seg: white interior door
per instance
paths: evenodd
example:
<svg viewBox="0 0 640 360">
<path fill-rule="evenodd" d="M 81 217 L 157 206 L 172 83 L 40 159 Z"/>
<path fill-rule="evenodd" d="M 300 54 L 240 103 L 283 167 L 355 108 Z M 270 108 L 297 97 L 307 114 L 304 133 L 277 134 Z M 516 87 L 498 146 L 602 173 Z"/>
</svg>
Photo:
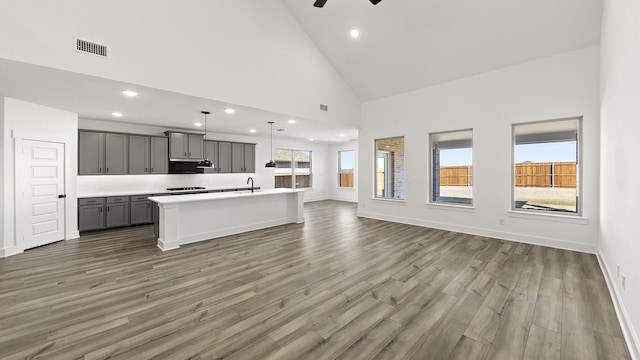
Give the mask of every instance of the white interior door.
<svg viewBox="0 0 640 360">
<path fill-rule="evenodd" d="M 23 140 L 21 149 L 22 155 L 21 173 L 17 178 L 16 187 L 22 187 L 21 197 L 16 198 L 21 205 L 22 211 L 18 216 L 22 218 L 21 221 L 24 249 L 32 248 L 64 239 L 65 206 L 64 167 L 64 143 L 27 140 Z"/>
</svg>

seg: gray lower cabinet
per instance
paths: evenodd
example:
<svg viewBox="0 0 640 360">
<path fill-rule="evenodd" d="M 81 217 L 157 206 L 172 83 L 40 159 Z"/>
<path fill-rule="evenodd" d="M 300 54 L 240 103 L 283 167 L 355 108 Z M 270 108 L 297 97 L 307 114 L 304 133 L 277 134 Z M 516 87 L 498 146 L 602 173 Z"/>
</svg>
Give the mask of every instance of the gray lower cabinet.
<svg viewBox="0 0 640 360">
<path fill-rule="evenodd" d="M 143 201 L 132 201 L 130 204 L 130 225 L 153 223 L 153 215 L 152 202 L 147 200 Z"/>
<path fill-rule="evenodd" d="M 90 132 L 80 131 L 78 139 L 79 148 L 78 155 L 78 175 L 99 175 L 104 173 L 105 169 L 104 160 L 105 162 L 105 133 L 95 132 Z"/>
<path fill-rule="evenodd" d="M 232 173 L 250 173 L 255 172 L 255 144 L 232 143 L 231 155 L 232 163 Z"/>
<path fill-rule="evenodd" d="M 107 197 L 106 226 L 108 228 L 115 227 L 126 226 L 130 224 L 129 213 L 129 196 L 123 196 L 121 197 Z"/>
<path fill-rule="evenodd" d="M 79 231 L 85 231 L 103 229 L 105 228 L 105 210 L 106 212 L 105 198 L 85 198 L 83 199 L 79 199 L 78 204 L 78 225 Z"/>
<path fill-rule="evenodd" d="M 168 153 L 169 149 L 168 144 L 168 138 L 164 137 L 150 137 L 150 173 L 155 174 L 168 174 Z"/>
<path fill-rule="evenodd" d="M 130 135 L 129 138 L 129 174 L 146 174 L 150 173 L 150 137 L 146 136 Z"/>
<path fill-rule="evenodd" d="M 128 135 L 105 133 L 105 173 L 108 174 L 118 175 L 127 174 L 128 168 Z"/>
</svg>

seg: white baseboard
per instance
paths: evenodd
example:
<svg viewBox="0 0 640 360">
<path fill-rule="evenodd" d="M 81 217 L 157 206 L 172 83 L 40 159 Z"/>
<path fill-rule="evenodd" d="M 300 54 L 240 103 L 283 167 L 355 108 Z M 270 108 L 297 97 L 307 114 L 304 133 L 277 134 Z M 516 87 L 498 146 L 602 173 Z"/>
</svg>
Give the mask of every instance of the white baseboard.
<svg viewBox="0 0 640 360">
<path fill-rule="evenodd" d="M 332 196 L 334 197 L 330 197 L 329 200 L 341 201 L 346 202 L 356 203 L 359 201 L 356 199 L 349 198 L 337 196 Z"/>
<path fill-rule="evenodd" d="M 640 341 L 637 333 L 633 327 L 624 303 L 618 294 L 621 293 L 617 287 L 617 284 L 611 276 L 612 273 L 603 256 L 598 252 L 597 257 L 611 296 L 614 306 L 622 331 L 630 352 L 632 359 L 636 360 L 640 360 Z"/>
<path fill-rule="evenodd" d="M 16 247 L 14 246 L 6 248 L 0 248 L 0 258 L 7 257 L 18 254 L 24 252 L 24 250 Z"/>
<path fill-rule="evenodd" d="M 77 230 L 73 231 L 71 231 L 68 236 L 65 240 L 67 240 L 78 239 L 80 236 L 79 231 Z"/>
<path fill-rule="evenodd" d="M 514 233 L 498 231 L 455 224 L 430 221 L 421 219 L 400 217 L 374 213 L 358 210 L 357 216 L 412 225 L 470 234 L 507 240 L 568 250 L 596 254 L 598 246 L 594 245 L 574 242 L 558 239 Z"/>
</svg>

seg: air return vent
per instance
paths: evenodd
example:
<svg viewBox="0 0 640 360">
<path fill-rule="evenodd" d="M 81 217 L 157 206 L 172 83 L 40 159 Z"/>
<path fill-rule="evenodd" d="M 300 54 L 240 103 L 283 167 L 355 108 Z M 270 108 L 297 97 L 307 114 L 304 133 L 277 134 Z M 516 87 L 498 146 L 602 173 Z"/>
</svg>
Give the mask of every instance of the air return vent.
<svg viewBox="0 0 640 360">
<path fill-rule="evenodd" d="M 76 39 L 76 50 L 83 53 L 87 53 L 106 58 L 108 57 L 108 46 L 100 44 L 77 38 Z"/>
</svg>

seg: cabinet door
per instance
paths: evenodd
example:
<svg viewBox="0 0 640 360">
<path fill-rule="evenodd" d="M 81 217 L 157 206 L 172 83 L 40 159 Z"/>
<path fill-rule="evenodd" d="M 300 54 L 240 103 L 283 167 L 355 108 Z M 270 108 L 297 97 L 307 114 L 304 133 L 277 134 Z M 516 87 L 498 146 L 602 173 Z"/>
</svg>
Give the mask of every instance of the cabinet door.
<svg viewBox="0 0 640 360">
<path fill-rule="evenodd" d="M 204 160 L 204 139 L 203 135 L 189 134 L 188 137 L 188 158 L 194 160 Z"/>
<path fill-rule="evenodd" d="M 127 174 L 128 166 L 128 146 L 127 135 L 117 134 L 111 134 L 107 133 L 105 136 L 105 151 L 106 158 L 105 162 L 106 174 Z"/>
<path fill-rule="evenodd" d="M 232 169 L 231 169 L 233 173 L 240 173 L 244 172 L 244 144 L 238 143 L 232 143 L 231 156 L 231 165 Z"/>
<path fill-rule="evenodd" d="M 79 231 L 84 231 L 101 229 L 105 228 L 105 219 L 104 210 L 105 206 L 102 204 L 98 205 L 87 205 L 78 207 L 78 225 Z"/>
<path fill-rule="evenodd" d="M 122 203 L 108 204 L 107 203 L 106 221 L 106 227 L 109 228 L 114 227 L 125 226 L 129 225 L 129 202 Z"/>
<path fill-rule="evenodd" d="M 218 142 L 218 164 L 216 164 L 219 173 L 231 173 L 231 143 L 227 142 Z"/>
<path fill-rule="evenodd" d="M 155 174 L 168 174 L 168 154 L 169 148 L 168 144 L 169 142 L 168 138 L 160 137 L 150 137 L 150 173 Z"/>
<path fill-rule="evenodd" d="M 170 133 L 169 138 L 169 143 L 170 159 L 187 159 L 188 145 L 187 147 L 188 142 L 188 138 L 186 134 L 178 133 Z"/>
<path fill-rule="evenodd" d="M 79 162 L 78 167 L 78 175 L 94 175 L 103 174 L 105 171 L 105 167 L 104 163 L 105 159 L 105 155 L 104 151 L 105 147 L 105 134 L 96 132 L 87 132 L 81 131 L 79 133 L 78 146 L 78 158 Z"/>
<path fill-rule="evenodd" d="M 254 173 L 255 171 L 255 145 L 253 144 L 244 144 L 244 172 L 249 173 Z"/>
<path fill-rule="evenodd" d="M 129 135 L 129 174 L 148 174 L 150 171 L 150 163 L 149 165 L 150 157 L 150 138 L 146 136 Z"/>
<path fill-rule="evenodd" d="M 130 202 L 131 225 L 139 224 L 152 223 L 152 205 L 151 201 L 142 201 L 138 202 Z"/>
<path fill-rule="evenodd" d="M 205 158 L 209 160 L 213 163 L 213 167 L 217 169 L 218 169 L 218 142 L 212 141 L 206 141 L 204 142 L 205 146 Z"/>
</svg>

